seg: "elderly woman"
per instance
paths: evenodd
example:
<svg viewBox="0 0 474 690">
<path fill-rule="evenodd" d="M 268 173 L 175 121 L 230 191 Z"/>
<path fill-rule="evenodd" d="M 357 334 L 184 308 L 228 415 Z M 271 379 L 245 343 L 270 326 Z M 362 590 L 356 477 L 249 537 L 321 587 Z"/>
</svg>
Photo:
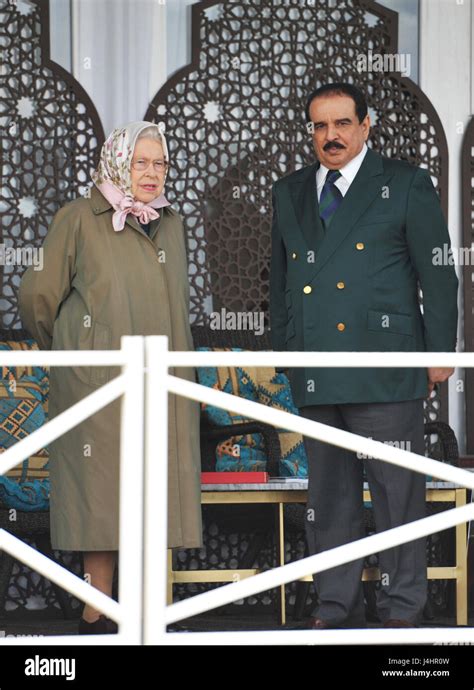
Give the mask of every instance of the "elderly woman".
<svg viewBox="0 0 474 690">
<path fill-rule="evenodd" d="M 122 335 L 168 335 L 170 350 L 193 350 L 189 319 L 189 292 L 185 235 L 181 217 L 162 195 L 168 166 L 168 154 L 165 137 L 157 125 L 141 121 L 114 130 L 103 145 L 90 196 L 72 201 L 57 211 L 43 245 L 43 271 L 26 270 L 20 285 L 19 300 L 22 322 L 43 349 L 119 349 Z M 93 586 L 111 596 L 118 546 L 120 400 L 116 400 L 50 444 L 51 508 L 51 542 L 54 549 L 84 551 L 84 572 Z M 169 480 L 168 547 L 202 547 L 202 531 L 200 497 L 199 404 L 176 395 L 169 395 Z M 118 367 L 52 367 L 50 374 L 50 417 L 57 415 L 120 373 Z M 116 623 L 86 604 L 79 625 L 79 633 L 116 633 Z M 194 369 L 177 368 L 172 373 L 194 382 Z M 141 462 L 142 458 L 128 458 L 131 463 Z M 163 432 L 157 419 L 157 433 Z"/>
</svg>

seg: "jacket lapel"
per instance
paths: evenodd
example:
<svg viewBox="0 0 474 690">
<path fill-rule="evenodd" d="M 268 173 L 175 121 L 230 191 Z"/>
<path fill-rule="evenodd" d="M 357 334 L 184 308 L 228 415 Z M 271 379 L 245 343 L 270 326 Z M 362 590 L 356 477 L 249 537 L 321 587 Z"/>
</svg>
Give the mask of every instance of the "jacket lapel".
<svg viewBox="0 0 474 690">
<path fill-rule="evenodd" d="M 125 225 L 126 224 L 127 224 L 133 228 L 141 233 L 146 234 L 139 224 L 137 218 L 130 213 L 128 213 L 126 217 Z"/>
<path fill-rule="evenodd" d="M 367 153 L 357 174 L 350 186 L 341 204 L 333 217 L 328 231 L 324 234 L 324 238 L 317 251 L 312 274 L 314 278 L 351 231 L 358 220 L 375 198 L 382 193 L 382 188 L 392 176 L 392 173 L 384 173 L 383 160 L 381 156 L 368 148 Z"/>
<path fill-rule="evenodd" d="M 315 250 L 320 244 L 324 237 L 324 229 L 319 216 L 319 207 L 316 186 L 316 172 L 319 166 L 319 161 L 306 169 L 297 180 L 290 181 L 289 186 L 291 199 L 298 222 L 306 243 L 309 248 Z"/>
<path fill-rule="evenodd" d="M 129 213 L 126 218 L 126 223 L 146 237 L 152 240 L 155 235 L 163 213 L 163 208 L 160 208 L 159 211 L 160 217 L 151 221 L 150 228 L 150 233 L 148 236 L 139 223 L 137 218 L 133 214 Z"/>
<path fill-rule="evenodd" d="M 150 234 L 149 236 L 151 240 L 154 240 L 154 238 L 157 232 L 159 226 L 163 217 L 164 212 L 164 208 L 160 208 L 159 210 L 159 214 L 160 214 L 159 218 L 152 221 L 151 220 L 150 230 Z"/>
</svg>

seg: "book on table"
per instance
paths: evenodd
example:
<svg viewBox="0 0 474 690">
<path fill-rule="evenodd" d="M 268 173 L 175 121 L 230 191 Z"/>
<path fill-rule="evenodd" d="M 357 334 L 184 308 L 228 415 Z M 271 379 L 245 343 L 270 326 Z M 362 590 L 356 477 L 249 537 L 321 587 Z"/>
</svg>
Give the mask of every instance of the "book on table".
<svg viewBox="0 0 474 690">
<path fill-rule="evenodd" d="M 201 484 L 230 484 L 267 483 L 269 477 L 268 472 L 261 471 L 249 472 L 201 472 Z"/>
</svg>

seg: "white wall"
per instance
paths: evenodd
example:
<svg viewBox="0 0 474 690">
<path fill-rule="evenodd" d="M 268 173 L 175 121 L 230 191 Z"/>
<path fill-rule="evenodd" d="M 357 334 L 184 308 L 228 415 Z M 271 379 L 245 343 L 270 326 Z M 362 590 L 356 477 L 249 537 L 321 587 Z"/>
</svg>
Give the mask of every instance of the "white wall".
<svg viewBox="0 0 474 690">
<path fill-rule="evenodd" d="M 69 72 L 71 72 L 72 58 L 72 41 L 71 12 L 71 0 L 50 0 L 50 52 L 52 59 L 63 67 Z"/>
<path fill-rule="evenodd" d="M 166 36 L 164 18 L 166 7 L 158 0 L 72 0 L 72 62 L 74 75 L 92 98 L 103 124 L 106 136 L 115 128 L 128 122 L 142 119 L 159 83 L 165 78 L 164 65 L 161 55 L 166 46 Z"/>
<path fill-rule="evenodd" d="M 432 102 L 442 122 L 448 142 L 449 158 L 449 216 L 448 221 L 453 247 L 462 246 L 461 172 L 460 167 L 463 133 L 474 110 L 474 94 L 473 89 L 474 69 L 472 52 L 474 41 L 474 16 L 472 0 L 420 0 L 420 86 Z M 464 391 L 459 389 L 463 380 L 463 372 L 457 370 L 450 381 L 450 423 L 456 433 L 461 451 L 465 451 L 465 432 Z M 462 269 L 458 269 L 458 275 L 461 281 L 459 295 L 460 323 L 458 338 L 460 349 L 463 343 L 462 280 Z"/>
</svg>

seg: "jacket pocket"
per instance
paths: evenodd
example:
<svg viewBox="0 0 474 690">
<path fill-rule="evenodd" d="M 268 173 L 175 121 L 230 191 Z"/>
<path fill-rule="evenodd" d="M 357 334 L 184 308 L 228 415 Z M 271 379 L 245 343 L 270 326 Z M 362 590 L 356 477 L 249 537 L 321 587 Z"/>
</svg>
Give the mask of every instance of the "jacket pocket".
<svg viewBox="0 0 474 690">
<path fill-rule="evenodd" d="M 109 326 L 94 320 L 93 325 L 93 332 L 92 349 L 97 350 L 106 350 L 110 349 L 111 339 L 111 334 Z M 99 386 L 104 384 L 109 380 L 111 373 L 111 367 L 97 366 L 90 367 L 90 385 Z"/>
<path fill-rule="evenodd" d="M 392 216 L 375 216 L 365 219 L 360 219 L 356 226 L 357 230 L 367 226 L 371 226 L 379 224 L 388 224 L 397 222 L 396 218 Z"/>
<path fill-rule="evenodd" d="M 398 314 L 382 311 L 368 310 L 368 330 L 380 332 L 384 332 L 405 335 L 413 336 L 414 329 L 413 324 L 413 316 L 405 314 Z"/>
</svg>

